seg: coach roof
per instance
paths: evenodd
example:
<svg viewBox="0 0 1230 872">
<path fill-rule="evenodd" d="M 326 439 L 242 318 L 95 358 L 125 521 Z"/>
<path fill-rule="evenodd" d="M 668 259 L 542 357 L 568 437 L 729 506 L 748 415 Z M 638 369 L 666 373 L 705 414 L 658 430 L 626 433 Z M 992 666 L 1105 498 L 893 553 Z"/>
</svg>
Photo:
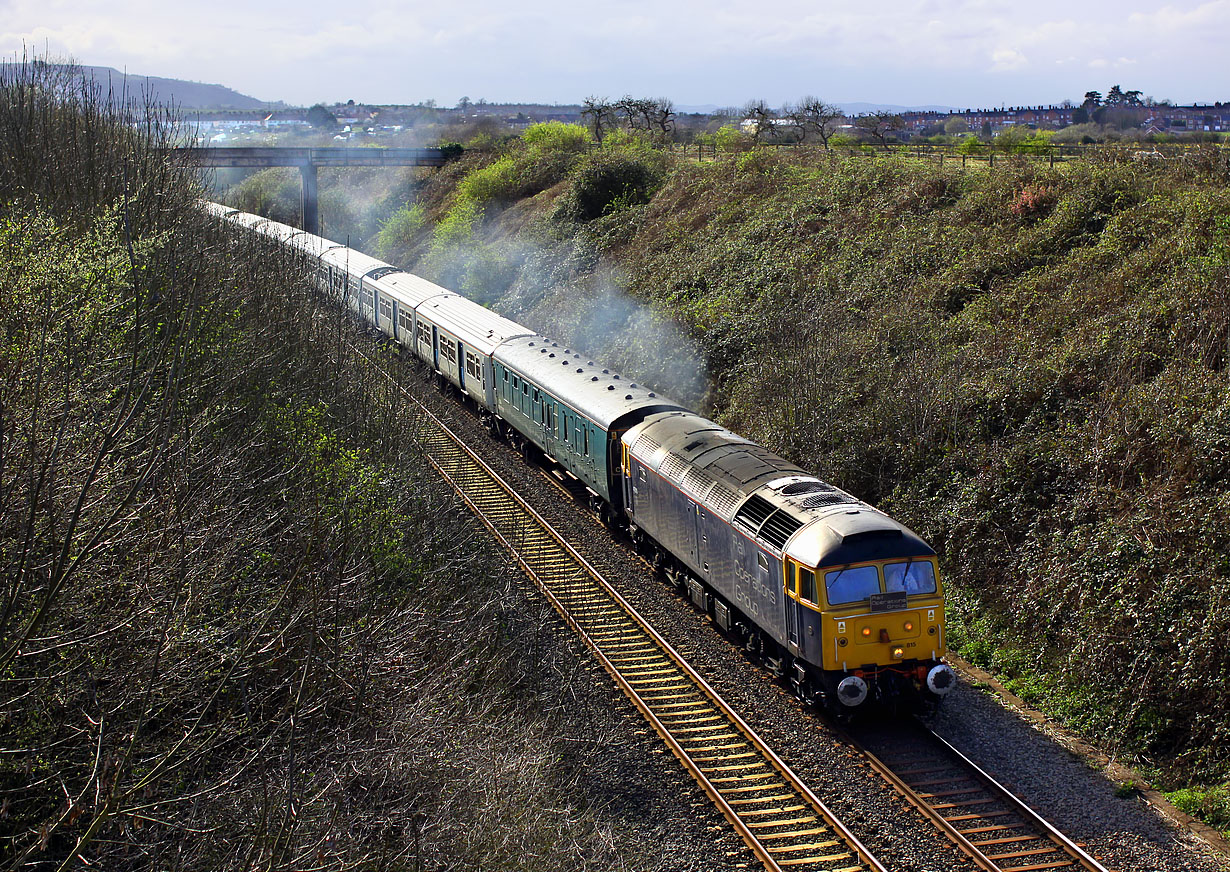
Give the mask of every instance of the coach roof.
<svg viewBox="0 0 1230 872">
<path fill-rule="evenodd" d="M 505 342 L 495 353 L 496 359 L 571 408 L 607 430 L 627 415 L 636 412 L 643 414 L 681 408 L 678 404 L 596 363 L 586 355 L 539 336 L 528 336 Z"/>
</svg>

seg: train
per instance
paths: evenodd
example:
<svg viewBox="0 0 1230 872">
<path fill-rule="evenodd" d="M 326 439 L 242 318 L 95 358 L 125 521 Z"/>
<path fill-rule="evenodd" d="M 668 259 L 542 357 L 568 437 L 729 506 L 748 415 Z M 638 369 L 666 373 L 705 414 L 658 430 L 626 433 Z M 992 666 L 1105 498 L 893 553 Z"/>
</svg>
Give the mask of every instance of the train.
<svg viewBox="0 0 1230 872">
<path fill-rule="evenodd" d="M 215 218 L 306 258 L 323 292 L 424 364 L 440 384 L 472 407 L 489 430 L 528 456 L 538 454 L 583 488 L 593 512 L 613 530 L 628 537 L 656 568 L 716 624 L 804 700 L 848 716 L 876 705 L 932 707 L 956 687 L 956 674 L 942 659 L 946 653 L 944 593 L 935 551 L 915 533 L 876 508 L 751 441 L 573 350 L 447 289 L 346 246 L 286 225 L 215 203 L 202 204 Z"/>
</svg>

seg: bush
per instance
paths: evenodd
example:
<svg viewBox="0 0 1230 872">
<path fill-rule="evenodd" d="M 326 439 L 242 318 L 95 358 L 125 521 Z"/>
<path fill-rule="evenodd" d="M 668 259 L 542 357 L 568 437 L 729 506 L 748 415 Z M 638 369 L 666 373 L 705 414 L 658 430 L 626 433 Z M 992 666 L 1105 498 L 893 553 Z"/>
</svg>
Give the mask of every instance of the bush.
<svg viewBox="0 0 1230 872">
<path fill-rule="evenodd" d="M 476 200 L 466 197 L 460 197 L 434 229 L 432 250 L 437 252 L 445 249 L 457 247 L 472 242 L 475 228 L 481 217 L 481 206 Z"/>
<path fill-rule="evenodd" d="M 588 158 L 573 175 L 570 189 L 561 202 L 557 214 L 578 221 L 590 221 L 610 212 L 647 202 L 662 181 L 663 173 L 660 167 L 652 165 L 643 157 L 617 152 L 603 152 Z"/>
<path fill-rule="evenodd" d="M 413 247 L 426 221 L 425 211 L 420 204 L 398 209 L 390 218 L 383 223 L 376 237 L 375 250 L 377 257 L 392 263 L 403 262 L 408 259 L 408 253 Z"/>
<path fill-rule="evenodd" d="M 967 136 L 962 138 L 956 149 L 958 153 L 971 156 L 981 154 L 986 148 L 985 144 L 975 136 Z"/>
<path fill-rule="evenodd" d="M 1182 789 L 1178 791 L 1165 794 L 1166 798 L 1179 809 L 1189 815 L 1203 820 L 1212 826 L 1224 832 L 1230 833 L 1230 784 L 1206 789 L 1195 787 Z"/>
<path fill-rule="evenodd" d="M 512 199 L 518 192 L 520 184 L 521 162 L 511 155 L 505 155 L 494 162 L 470 173 L 462 180 L 457 189 L 460 197 L 472 200 L 480 204 L 492 201 Z"/>
<path fill-rule="evenodd" d="M 746 151 L 753 147 L 754 139 L 749 135 L 730 125 L 723 125 L 713 135 L 713 143 L 718 151 L 733 153 Z"/>
<path fill-rule="evenodd" d="M 568 152 L 584 152 L 593 140 L 587 128 L 577 125 L 554 121 L 532 124 L 523 132 L 522 139 L 527 145 L 537 149 Z"/>
</svg>

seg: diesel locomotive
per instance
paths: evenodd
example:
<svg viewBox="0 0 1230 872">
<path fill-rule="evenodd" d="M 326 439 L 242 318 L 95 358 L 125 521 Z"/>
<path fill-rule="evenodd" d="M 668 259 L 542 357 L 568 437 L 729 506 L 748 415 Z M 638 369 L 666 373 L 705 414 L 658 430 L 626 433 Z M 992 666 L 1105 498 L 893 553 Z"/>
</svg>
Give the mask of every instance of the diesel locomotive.
<svg viewBox="0 0 1230 872">
<path fill-rule="evenodd" d="M 848 714 L 874 700 L 889 704 L 936 703 L 956 686 L 955 673 L 941 660 L 946 652 L 944 598 L 935 552 L 921 538 L 886 514 L 752 442 L 565 347 L 444 288 L 350 248 L 267 219 L 208 202 L 204 207 L 219 219 L 300 254 L 313 268 L 323 291 L 420 360 L 476 410 L 488 428 L 528 454 L 538 452 L 584 485 L 592 508 L 611 528 L 622 530 L 670 581 L 805 699 Z"/>
</svg>

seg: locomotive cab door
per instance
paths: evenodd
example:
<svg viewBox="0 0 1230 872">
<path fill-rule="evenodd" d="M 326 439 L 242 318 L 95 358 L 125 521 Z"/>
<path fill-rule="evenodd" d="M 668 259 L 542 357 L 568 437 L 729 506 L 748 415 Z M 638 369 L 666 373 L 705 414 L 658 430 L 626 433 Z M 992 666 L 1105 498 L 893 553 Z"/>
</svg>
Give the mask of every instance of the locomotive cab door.
<svg viewBox="0 0 1230 872">
<path fill-rule="evenodd" d="M 794 560 L 786 558 L 784 562 L 785 588 L 784 604 L 787 639 L 791 652 L 797 655 L 803 653 L 802 636 L 800 632 L 800 626 L 803 620 L 803 607 L 799 600 L 800 596 L 805 596 L 809 588 L 809 578 L 811 597 L 815 596 L 814 590 L 815 586 L 814 573 L 810 570 L 802 567 Z"/>
</svg>

